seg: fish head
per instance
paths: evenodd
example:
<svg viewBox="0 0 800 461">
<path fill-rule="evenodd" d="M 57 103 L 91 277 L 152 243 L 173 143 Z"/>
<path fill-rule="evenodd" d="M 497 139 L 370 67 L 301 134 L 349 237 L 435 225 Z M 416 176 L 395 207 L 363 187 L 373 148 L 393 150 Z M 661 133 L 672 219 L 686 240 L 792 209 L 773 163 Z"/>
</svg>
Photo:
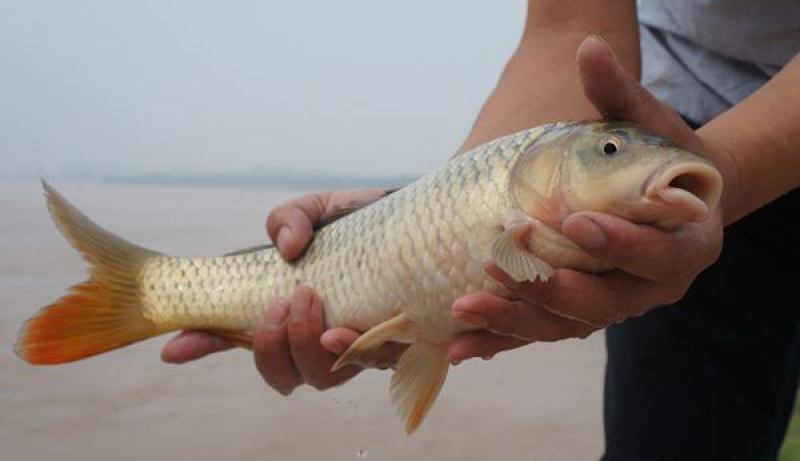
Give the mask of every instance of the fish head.
<svg viewBox="0 0 800 461">
<path fill-rule="evenodd" d="M 645 131 L 631 124 L 622 122 L 591 122 L 563 124 L 544 134 L 523 153 L 511 173 L 511 192 L 516 205 L 525 213 L 555 227 L 570 214 L 580 211 L 598 211 L 618 216 L 640 224 L 651 224 L 664 229 L 672 229 L 684 223 L 703 221 L 719 202 L 722 189 L 722 177 L 711 161 L 677 146 L 665 138 Z"/>
</svg>

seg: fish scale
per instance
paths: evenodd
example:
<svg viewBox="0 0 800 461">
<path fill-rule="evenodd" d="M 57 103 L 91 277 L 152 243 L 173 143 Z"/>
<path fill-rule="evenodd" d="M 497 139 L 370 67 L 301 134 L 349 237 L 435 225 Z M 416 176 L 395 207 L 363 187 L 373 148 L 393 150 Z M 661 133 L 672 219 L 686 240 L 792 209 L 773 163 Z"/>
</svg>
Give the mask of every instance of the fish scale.
<svg viewBox="0 0 800 461">
<path fill-rule="evenodd" d="M 252 331 L 266 309 L 276 298 L 290 298 L 298 282 L 314 287 L 324 302 L 328 326 L 345 325 L 365 330 L 402 312 L 443 342 L 464 327 L 455 324 L 449 312 L 450 305 L 459 294 L 480 289 L 495 289 L 495 283 L 476 268 L 488 260 L 489 254 L 467 243 L 478 227 L 498 226 L 508 205 L 508 170 L 520 148 L 536 139 L 540 132 L 535 130 L 516 135 L 451 161 L 427 179 L 394 193 L 369 207 L 346 216 L 320 230 L 300 261 L 294 264 L 283 262 L 274 248 L 230 256 L 207 258 L 155 257 L 142 270 L 142 299 L 146 317 L 162 327 L 231 329 Z M 193 284 L 189 289 L 184 279 L 187 267 L 191 268 Z"/>
</svg>

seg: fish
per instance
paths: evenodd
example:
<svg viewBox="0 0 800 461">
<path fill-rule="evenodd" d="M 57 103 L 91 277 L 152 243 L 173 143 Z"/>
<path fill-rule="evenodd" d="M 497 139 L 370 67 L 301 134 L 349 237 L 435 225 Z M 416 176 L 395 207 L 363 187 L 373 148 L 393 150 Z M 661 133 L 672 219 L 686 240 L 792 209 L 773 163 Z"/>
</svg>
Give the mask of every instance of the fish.
<svg viewBox="0 0 800 461">
<path fill-rule="evenodd" d="M 516 281 L 546 283 L 559 267 L 597 273 L 614 269 L 584 251 L 559 232 L 561 222 L 572 213 L 591 209 L 667 230 L 706 219 L 719 202 L 723 179 L 712 162 L 627 122 L 551 122 L 498 138 L 450 160 L 414 182 L 319 229 L 301 259 L 286 263 L 274 247 L 258 247 L 224 256 L 175 257 L 135 245 L 98 226 L 46 182 L 44 186 L 48 209 L 57 227 L 88 264 L 89 279 L 72 286 L 64 296 L 40 310 L 22 326 L 14 351 L 30 364 L 58 364 L 82 359 L 172 331 L 186 329 L 208 330 L 246 348 L 251 345 L 255 327 L 273 300 L 290 297 L 299 284 L 312 286 L 323 300 L 326 327 L 344 326 L 364 332 L 334 364 L 334 369 L 369 361 L 383 344 L 391 341 L 409 345 L 396 364 L 390 386 L 391 399 L 410 434 L 419 427 L 440 393 L 450 365 L 446 357 L 446 345 L 457 335 L 477 328 L 453 318 L 450 307 L 459 296 L 480 290 L 508 296 L 508 290 L 485 271 L 488 263 L 494 264 Z"/>
</svg>

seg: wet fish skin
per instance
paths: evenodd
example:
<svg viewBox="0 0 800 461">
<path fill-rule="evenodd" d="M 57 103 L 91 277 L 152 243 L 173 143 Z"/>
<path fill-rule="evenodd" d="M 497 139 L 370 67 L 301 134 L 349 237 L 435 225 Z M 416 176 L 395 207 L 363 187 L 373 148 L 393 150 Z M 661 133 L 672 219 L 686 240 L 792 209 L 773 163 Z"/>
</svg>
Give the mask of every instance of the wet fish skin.
<svg viewBox="0 0 800 461">
<path fill-rule="evenodd" d="M 413 320 L 431 330 L 430 335 L 446 339 L 461 328 L 454 325 L 448 307 L 459 294 L 471 291 L 497 288 L 496 283 L 484 274 L 482 267 L 490 258 L 488 245 L 480 246 L 475 240 L 475 234 L 492 234 L 502 223 L 509 199 L 507 181 L 509 167 L 518 153 L 535 140 L 541 130 L 530 130 L 489 145 L 479 154 L 457 158 L 431 175 L 337 221 L 319 230 L 303 257 L 296 264 L 283 261 L 274 248 L 230 256 L 203 258 L 154 257 L 145 263 L 141 275 L 142 304 L 145 318 L 166 329 L 197 328 L 252 330 L 263 316 L 264 310 L 276 297 L 290 297 L 299 282 L 313 286 L 324 301 L 328 327 L 346 325 L 363 331 L 402 312 L 410 312 Z"/>
</svg>

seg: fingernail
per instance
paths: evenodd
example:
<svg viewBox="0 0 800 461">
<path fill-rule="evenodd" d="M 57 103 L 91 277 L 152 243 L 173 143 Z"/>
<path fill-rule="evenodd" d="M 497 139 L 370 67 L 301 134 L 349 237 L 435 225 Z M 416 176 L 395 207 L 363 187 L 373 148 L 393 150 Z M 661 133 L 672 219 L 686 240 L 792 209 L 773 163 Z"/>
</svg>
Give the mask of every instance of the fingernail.
<svg viewBox="0 0 800 461">
<path fill-rule="evenodd" d="M 486 361 L 491 360 L 494 356 L 494 354 L 487 354 L 485 355 L 481 355 L 481 358 Z"/>
<path fill-rule="evenodd" d="M 461 362 L 461 360 L 451 360 L 450 363 L 451 365 L 455 366 L 460 364 Z"/>
<path fill-rule="evenodd" d="M 613 61 L 618 62 L 617 57 L 613 49 L 609 43 L 602 37 L 598 35 L 592 34 L 586 38 L 592 39 L 596 41 L 603 46 L 605 52 Z"/>
<path fill-rule="evenodd" d="M 285 253 L 290 240 L 292 239 L 293 231 L 288 225 L 284 225 L 279 229 L 275 244 L 276 244 L 280 253 Z"/>
<path fill-rule="evenodd" d="M 489 322 L 484 318 L 480 316 L 470 313 L 463 312 L 456 310 L 453 316 L 458 320 L 479 328 L 486 328 L 489 326 Z"/>
<path fill-rule="evenodd" d="M 608 243 L 607 238 L 602 228 L 595 222 L 589 218 L 584 216 L 576 216 L 574 217 L 569 217 L 563 222 L 566 226 L 568 223 L 569 231 L 567 237 L 580 246 L 587 249 L 601 249 L 606 247 Z"/>
<path fill-rule="evenodd" d="M 263 325 L 266 329 L 274 331 L 280 329 L 283 325 L 287 317 L 289 309 L 289 304 L 287 300 L 281 298 L 276 300 L 268 311 Z"/>
</svg>

